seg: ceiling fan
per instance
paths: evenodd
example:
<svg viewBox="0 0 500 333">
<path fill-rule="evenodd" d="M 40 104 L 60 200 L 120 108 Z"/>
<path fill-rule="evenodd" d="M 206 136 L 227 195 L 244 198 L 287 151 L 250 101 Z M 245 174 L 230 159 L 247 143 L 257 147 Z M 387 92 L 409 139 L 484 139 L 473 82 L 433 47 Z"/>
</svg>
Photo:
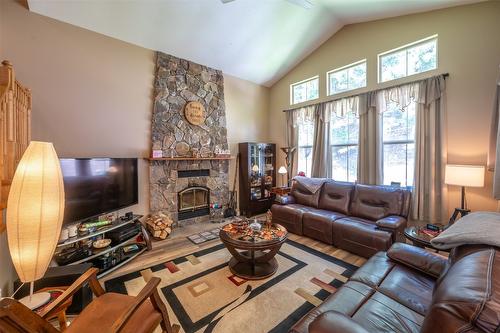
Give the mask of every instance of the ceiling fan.
<svg viewBox="0 0 500 333">
<path fill-rule="evenodd" d="M 311 9 L 314 5 L 314 4 L 313 0 L 284 0 L 290 3 L 301 7 L 305 9 Z M 219 0 L 223 3 L 227 3 L 235 1 L 236 0 Z"/>
</svg>

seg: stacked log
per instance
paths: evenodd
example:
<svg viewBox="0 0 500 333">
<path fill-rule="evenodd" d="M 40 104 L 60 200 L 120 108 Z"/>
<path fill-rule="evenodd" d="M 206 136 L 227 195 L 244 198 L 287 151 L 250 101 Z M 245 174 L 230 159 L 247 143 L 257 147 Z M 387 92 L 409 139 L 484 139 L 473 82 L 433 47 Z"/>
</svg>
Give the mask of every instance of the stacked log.
<svg viewBox="0 0 500 333">
<path fill-rule="evenodd" d="M 170 217 L 162 213 L 158 213 L 149 216 L 145 221 L 147 229 L 152 235 L 155 238 L 163 240 L 169 236 L 172 231 L 172 227 L 173 221 Z"/>
</svg>

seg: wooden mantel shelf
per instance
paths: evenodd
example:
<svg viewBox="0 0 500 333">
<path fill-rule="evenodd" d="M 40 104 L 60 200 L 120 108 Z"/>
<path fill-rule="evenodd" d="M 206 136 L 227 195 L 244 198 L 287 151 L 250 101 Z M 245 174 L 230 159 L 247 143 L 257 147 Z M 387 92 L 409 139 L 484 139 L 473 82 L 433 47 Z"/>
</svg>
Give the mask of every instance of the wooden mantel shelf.
<svg viewBox="0 0 500 333">
<path fill-rule="evenodd" d="M 144 158 L 150 161 L 195 161 L 214 160 L 230 160 L 235 158 L 233 157 L 184 157 L 164 157 L 160 158 Z"/>
</svg>

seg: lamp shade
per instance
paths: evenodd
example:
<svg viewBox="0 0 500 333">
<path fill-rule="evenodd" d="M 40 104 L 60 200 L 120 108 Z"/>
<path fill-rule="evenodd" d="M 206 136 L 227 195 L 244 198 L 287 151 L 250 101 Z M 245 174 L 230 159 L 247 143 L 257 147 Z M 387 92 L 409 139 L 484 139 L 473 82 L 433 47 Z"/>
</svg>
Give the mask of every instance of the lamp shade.
<svg viewBox="0 0 500 333">
<path fill-rule="evenodd" d="M 484 166 L 468 165 L 461 165 L 447 164 L 445 171 L 445 183 L 449 185 L 453 185 L 471 187 L 484 187 L 484 176 L 485 170 Z"/>
<path fill-rule="evenodd" d="M 43 277 L 50 262 L 57 244 L 63 219 L 64 209 L 64 186 L 58 157 L 51 143 L 31 141 L 19 163 L 12 182 L 7 203 L 7 221 L 6 225 L 9 249 L 14 266 L 22 282 L 31 282 Z"/>
<path fill-rule="evenodd" d="M 281 166 L 278 171 L 279 174 L 287 174 L 287 169 L 283 166 Z"/>
</svg>

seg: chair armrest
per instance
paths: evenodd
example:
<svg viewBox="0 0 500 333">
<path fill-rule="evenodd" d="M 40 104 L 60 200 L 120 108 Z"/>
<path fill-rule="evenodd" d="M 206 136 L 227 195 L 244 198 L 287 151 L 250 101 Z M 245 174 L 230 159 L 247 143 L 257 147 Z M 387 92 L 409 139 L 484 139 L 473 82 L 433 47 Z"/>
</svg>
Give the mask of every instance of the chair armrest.
<svg viewBox="0 0 500 333">
<path fill-rule="evenodd" d="M 391 259 L 397 262 L 410 267 L 437 278 L 439 277 L 446 267 L 447 263 L 447 258 L 438 254 L 430 252 L 418 247 L 403 243 L 394 243 L 387 252 L 387 256 Z"/>
<path fill-rule="evenodd" d="M 84 283 L 89 282 L 91 289 L 96 296 L 100 296 L 105 293 L 105 292 L 97 280 L 97 276 L 98 268 L 91 268 L 83 274 L 54 301 L 47 306 L 40 314 L 41 318 L 46 318 L 52 315 L 52 311 L 72 296 L 82 287 Z"/>
<path fill-rule="evenodd" d="M 308 333 L 369 333 L 368 331 L 356 322 L 349 317 L 339 312 L 333 311 L 327 311 L 316 318 L 309 326 Z"/>
<path fill-rule="evenodd" d="M 155 291 L 157 291 L 157 287 L 161 281 L 161 279 L 157 277 L 152 277 L 143 288 L 140 292 L 135 298 L 134 301 L 126 310 L 113 324 L 111 332 L 119 332 L 127 322 L 134 313 L 142 304 L 145 300 L 152 296 Z"/>
<path fill-rule="evenodd" d="M 385 229 L 390 229 L 397 230 L 406 227 L 407 223 L 407 219 L 403 217 L 394 215 L 391 215 L 376 221 L 376 225 L 380 228 Z"/>
<path fill-rule="evenodd" d="M 55 333 L 59 333 L 59 331 L 47 321 L 39 316 L 17 300 L 9 298 L 4 298 L 0 300 L 0 332 L 32 332 Z"/>
</svg>

